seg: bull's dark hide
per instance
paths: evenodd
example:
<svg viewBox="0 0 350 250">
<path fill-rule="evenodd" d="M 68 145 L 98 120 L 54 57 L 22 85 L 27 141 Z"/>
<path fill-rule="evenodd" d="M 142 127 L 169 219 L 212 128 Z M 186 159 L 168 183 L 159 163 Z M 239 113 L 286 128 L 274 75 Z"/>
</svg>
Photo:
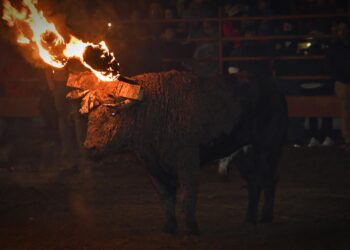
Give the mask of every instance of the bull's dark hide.
<svg viewBox="0 0 350 250">
<path fill-rule="evenodd" d="M 139 103 L 128 109 L 124 110 L 113 116 L 115 110 L 111 108 L 101 105 L 90 112 L 87 137 L 85 143 L 86 147 L 100 150 L 113 142 L 115 148 L 121 145 L 127 145 L 132 149 L 144 160 L 156 187 L 159 192 L 166 215 L 165 231 L 172 232 L 176 231 L 175 206 L 177 181 L 181 184 L 184 195 L 184 209 L 188 228 L 191 233 L 196 233 L 198 229 L 195 218 L 195 214 L 198 174 L 200 163 L 229 155 L 242 146 L 248 144 L 252 145 L 251 162 L 242 168 L 248 182 L 249 202 L 247 213 L 247 220 L 251 222 L 257 222 L 257 207 L 261 191 L 264 191 L 265 197 L 262 220 L 266 222 L 272 221 L 273 205 L 276 182 L 276 169 L 286 129 L 287 119 L 287 111 L 285 99 L 272 80 L 258 79 L 247 73 L 242 73 L 230 78 L 217 77 L 207 78 L 200 78 L 190 73 L 171 71 L 166 72 L 144 74 L 133 77 L 144 89 L 144 99 Z M 101 84 L 95 91 L 95 95 L 101 103 L 112 102 L 113 84 Z"/>
</svg>

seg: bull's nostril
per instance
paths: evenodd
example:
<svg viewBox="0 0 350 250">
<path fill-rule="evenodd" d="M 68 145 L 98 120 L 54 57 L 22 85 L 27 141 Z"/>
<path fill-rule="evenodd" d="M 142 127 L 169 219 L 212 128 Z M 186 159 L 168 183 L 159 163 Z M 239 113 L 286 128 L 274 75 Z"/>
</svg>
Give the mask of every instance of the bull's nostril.
<svg viewBox="0 0 350 250">
<path fill-rule="evenodd" d="M 100 161 L 102 157 L 102 155 L 97 147 L 93 146 L 89 148 L 88 153 L 88 157 L 92 160 L 96 161 Z"/>
<path fill-rule="evenodd" d="M 93 146 L 89 148 L 90 153 L 95 154 L 98 152 L 97 148 L 94 146 Z"/>
</svg>

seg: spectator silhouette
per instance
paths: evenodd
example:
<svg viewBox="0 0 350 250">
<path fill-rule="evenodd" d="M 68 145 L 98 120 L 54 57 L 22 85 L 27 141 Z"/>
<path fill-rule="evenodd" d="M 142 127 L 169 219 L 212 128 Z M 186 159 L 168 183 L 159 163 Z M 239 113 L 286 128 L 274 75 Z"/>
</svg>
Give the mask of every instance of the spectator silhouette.
<svg viewBox="0 0 350 250">
<path fill-rule="evenodd" d="M 205 1 L 206 0 L 193 0 L 190 4 L 188 8 L 185 10 L 184 15 L 185 18 L 193 19 L 200 18 L 212 17 L 214 14 Z M 191 22 L 189 26 L 188 33 L 188 38 L 193 38 L 198 36 L 202 31 L 202 26 L 203 26 L 202 22 Z"/>
<path fill-rule="evenodd" d="M 332 78 L 335 82 L 335 91 L 338 98 L 341 115 L 341 131 L 344 142 L 343 148 L 348 151 L 350 151 L 350 75 L 349 71 L 350 59 L 350 47 L 349 30 L 348 23 L 341 22 L 334 31 L 336 32 L 336 38 L 330 47 L 327 52 L 327 61 L 330 72 Z"/>
<path fill-rule="evenodd" d="M 218 55 L 218 45 L 216 42 L 204 41 L 199 41 L 196 45 L 193 57 L 195 61 L 193 68 L 194 72 L 198 73 L 199 75 L 206 76 L 215 75 L 219 73 L 218 63 L 215 59 Z M 202 22 L 202 28 L 197 35 L 200 38 L 216 38 L 218 30 L 217 29 L 213 22 L 207 21 Z"/>
</svg>

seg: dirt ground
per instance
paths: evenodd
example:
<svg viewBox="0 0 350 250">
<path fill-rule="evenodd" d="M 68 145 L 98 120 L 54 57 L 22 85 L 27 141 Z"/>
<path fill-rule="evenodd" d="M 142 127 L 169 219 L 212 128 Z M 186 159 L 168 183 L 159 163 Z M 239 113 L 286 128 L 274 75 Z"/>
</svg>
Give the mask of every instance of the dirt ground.
<svg viewBox="0 0 350 250">
<path fill-rule="evenodd" d="M 335 148 L 294 148 L 286 146 L 280 166 L 281 177 L 277 194 L 274 223 L 267 225 L 245 225 L 244 218 L 247 196 L 245 184 L 239 175 L 237 169 L 233 167 L 228 180 L 222 180 L 216 173 L 216 164 L 209 165 L 202 169 L 197 213 L 201 232 L 200 237 L 187 237 L 184 232 L 184 224 L 178 208 L 179 232 L 176 236 L 169 236 L 160 232 L 163 217 L 158 199 L 145 170 L 140 162 L 131 153 L 125 152 L 113 157 L 107 157 L 100 166 L 95 166 L 90 172 L 72 173 L 58 172 L 54 166 L 43 164 L 34 153 L 27 162 L 17 161 L 17 165 L 9 168 L 0 168 L 0 250 L 87 250 L 134 249 L 288 249 L 350 249 L 350 156 Z M 50 156 L 46 156 L 46 163 L 50 162 Z"/>
</svg>

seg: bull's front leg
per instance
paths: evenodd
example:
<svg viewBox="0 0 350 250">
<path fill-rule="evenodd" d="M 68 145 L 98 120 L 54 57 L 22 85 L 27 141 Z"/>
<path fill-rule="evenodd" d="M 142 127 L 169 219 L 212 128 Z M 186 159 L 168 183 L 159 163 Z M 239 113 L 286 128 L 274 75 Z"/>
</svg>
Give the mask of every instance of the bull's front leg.
<svg viewBox="0 0 350 250">
<path fill-rule="evenodd" d="M 152 181 L 155 188 L 158 192 L 165 215 L 165 223 L 163 227 L 163 232 L 173 234 L 177 233 L 177 225 L 175 205 L 176 205 L 176 197 L 177 181 L 175 177 L 167 176 L 161 173 L 158 173 L 151 176 Z"/>
<path fill-rule="evenodd" d="M 153 150 L 151 154 L 143 153 L 140 150 L 139 156 L 144 162 L 146 167 L 150 174 L 153 185 L 157 192 L 160 198 L 161 204 L 165 214 L 165 223 L 163 227 L 163 232 L 173 234 L 177 233 L 176 206 L 177 180 L 176 175 L 172 175 L 166 172 L 161 166 L 158 155 Z"/>
<path fill-rule="evenodd" d="M 181 185 L 182 191 L 182 206 L 185 217 L 187 232 L 190 235 L 199 235 L 199 229 L 196 218 L 195 213 L 196 215 L 197 193 L 198 189 L 199 167 L 199 158 L 198 149 L 189 148 L 188 150 L 184 150 L 178 157 L 176 161 L 179 181 Z"/>
</svg>

